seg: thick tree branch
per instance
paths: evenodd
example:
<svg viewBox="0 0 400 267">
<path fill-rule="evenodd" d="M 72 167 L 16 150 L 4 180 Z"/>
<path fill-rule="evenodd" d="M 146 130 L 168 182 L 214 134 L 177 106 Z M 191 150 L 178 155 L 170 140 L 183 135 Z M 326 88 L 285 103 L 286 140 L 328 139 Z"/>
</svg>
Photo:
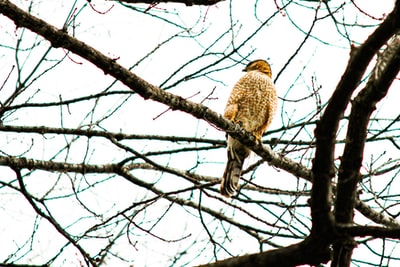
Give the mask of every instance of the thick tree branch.
<svg viewBox="0 0 400 267">
<path fill-rule="evenodd" d="M 321 119 L 317 124 L 315 131 L 316 143 L 316 150 L 312 168 L 314 179 L 312 194 L 312 232 L 318 235 L 322 233 L 328 235 L 332 232 L 332 225 L 333 221 L 330 202 L 331 194 L 331 179 L 334 175 L 334 154 L 336 135 L 339 123 L 350 100 L 351 95 L 357 87 L 369 63 L 380 47 L 386 43 L 390 37 L 398 31 L 400 27 L 400 1 L 397 0 L 394 10 L 389 14 L 385 20 L 365 42 L 359 47 L 353 49 L 348 65 L 327 106 Z"/>
<path fill-rule="evenodd" d="M 352 224 L 354 214 L 353 212 L 356 201 L 357 186 L 360 179 L 360 170 L 362 163 L 367 132 L 371 114 L 376 109 L 376 105 L 387 93 L 391 84 L 400 70 L 400 37 L 393 39 L 383 53 L 377 63 L 365 87 L 357 96 L 352 103 L 352 107 L 350 115 L 348 128 L 344 152 L 341 158 L 341 164 L 339 168 L 336 200 L 335 205 L 335 218 L 337 223 L 348 224 Z M 337 242 L 334 246 L 334 255 L 333 266 L 350 266 L 353 247 L 348 245 L 354 243 L 351 238 L 344 238 L 343 242 Z"/>
<path fill-rule="evenodd" d="M 400 227 L 391 228 L 387 228 L 375 226 L 357 226 L 345 224 L 338 224 L 336 227 L 337 231 L 339 231 L 345 235 L 356 237 L 361 237 L 372 236 L 378 238 L 385 238 L 400 239 Z"/>
<path fill-rule="evenodd" d="M 396 221 L 394 218 L 386 216 L 386 215 L 373 209 L 373 208 L 369 206 L 364 202 L 358 199 L 357 198 L 355 205 L 356 210 L 357 210 L 364 216 L 374 222 L 378 224 L 381 224 L 385 226 L 392 227 L 400 227 L 400 222 Z"/>
<path fill-rule="evenodd" d="M 108 0 L 111 1 L 115 1 L 133 4 L 148 4 L 167 3 L 181 3 L 187 5 L 185 6 L 201 5 L 210 6 L 218 3 L 223 1 L 225 0 L 157 0 L 159 1 L 151 0 Z"/>
<path fill-rule="evenodd" d="M 330 254 L 329 250 L 322 250 L 319 244 L 310 239 L 305 239 L 304 241 L 290 246 L 260 253 L 231 258 L 226 260 L 199 266 L 200 267 L 230 267 L 235 266 L 246 267 L 279 266 L 298 266 L 304 264 L 318 265 L 322 262 L 327 262 L 330 258 Z"/>
<path fill-rule="evenodd" d="M 123 140 L 153 140 L 175 142 L 185 142 L 208 143 L 214 145 L 226 145 L 226 141 L 224 140 L 190 137 L 158 135 L 154 135 L 130 134 L 118 132 L 111 132 L 91 129 L 83 128 L 62 128 L 39 126 L 30 126 L 4 125 L 0 125 L 0 131 L 3 132 L 31 133 L 34 133 L 43 135 L 47 134 L 66 135 L 75 135 L 89 138 L 96 137 L 102 137 L 108 139 L 113 138 L 118 141 Z"/>
<path fill-rule="evenodd" d="M 4 267 L 49 267 L 51 266 L 47 264 L 39 265 L 23 264 L 21 264 L 5 263 L 2 263 L 1 266 Z"/>
<path fill-rule="evenodd" d="M 59 162 L 40 160 L 31 159 L 22 157 L 10 157 L 0 156 L 0 166 L 8 166 L 14 169 L 44 170 L 48 171 L 59 172 L 72 172 L 84 174 L 87 173 L 116 173 L 121 166 L 117 164 L 103 164 L 93 165 L 78 163 L 74 164 L 74 163 Z"/>
<path fill-rule="evenodd" d="M 174 95 L 159 88 L 147 82 L 120 65 L 114 60 L 75 38 L 71 36 L 66 32 L 58 29 L 42 20 L 37 18 L 22 10 L 15 5 L 5 0 L 0 0 L 0 12 L 14 21 L 17 27 L 24 27 L 40 35 L 51 42 L 52 47 L 62 47 L 78 55 L 92 63 L 107 74 L 112 76 L 146 99 L 150 99 L 167 105 L 173 110 L 180 110 L 190 114 L 197 118 L 211 122 L 218 127 L 223 130 L 231 132 L 235 132 L 235 125 L 225 119 L 219 114 L 202 105 L 186 100 L 179 96 Z M 250 142 L 254 143 L 254 139 L 247 138 Z"/>
</svg>

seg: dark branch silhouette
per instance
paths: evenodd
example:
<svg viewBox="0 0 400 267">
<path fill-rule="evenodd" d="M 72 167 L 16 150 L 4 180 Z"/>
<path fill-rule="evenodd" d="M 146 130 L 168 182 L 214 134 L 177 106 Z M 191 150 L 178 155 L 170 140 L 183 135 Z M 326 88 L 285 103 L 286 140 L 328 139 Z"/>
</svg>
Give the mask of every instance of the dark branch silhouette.
<svg viewBox="0 0 400 267">
<path fill-rule="evenodd" d="M 366 167 L 365 145 L 376 142 L 389 143 L 391 148 L 399 149 L 398 114 L 389 119 L 373 115 L 378 103 L 387 95 L 400 70 L 400 0 L 396 1 L 393 9 L 361 45 L 353 45 L 349 60 L 341 78 L 328 101 L 322 102 L 317 80 L 313 78 L 308 92 L 297 98 L 282 97 L 283 105 L 290 102 L 302 104 L 314 101 L 315 110 L 297 121 L 283 120 L 282 127 L 266 133 L 265 137 L 274 136 L 263 143 L 204 104 L 213 98 L 214 89 L 209 88 L 207 96 L 197 102 L 188 100 L 197 94 L 188 93 L 185 97 L 169 92 L 180 84 L 204 77 L 213 80 L 212 74 L 245 62 L 254 50 L 242 51 L 249 40 L 264 29 L 273 18 L 291 4 L 278 8 L 268 19 L 260 19 L 255 31 L 236 46 L 234 31 L 237 24 L 231 20 L 231 28 L 221 34 L 218 42 L 232 33 L 232 39 L 225 51 L 218 53 L 210 52 L 216 42 L 208 46 L 200 45 L 204 53 L 187 61 L 165 78 L 165 88 L 161 88 L 140 77 L 134 64 L 129 69 L 118 63 L 119 59 L 108 56 L 74 36 L 74 13 L 81 11 L 71 10 L 70 24 L 59 29 L 8 1 L 0 0 L 0 14 L 7 17 L 20 29 L 26 29 L 42 37 L 51 44 L 38 62 L 52 61 L 46 57 L 54 47 L 66 52 L 62 59 L 43 71 L 37 64 L 24 81 L 23 60 L 16 56 L 16 67 L 11 67 L 0 90 L 7 84 L 16 71 L 16 86 L 0 105 L 0 132 L 32 137 L 24 139 L 24 148 L 7 155 L 9 149 L 0 150 L 0 165 L 11 168 L 11 173 L 0 180 L 0 188 L 22 196 L 36 215 L 51 225 L 66 243 L 41 266 L 50 266 L 69 247 L 73 247 L 87 266 L 107 265 L 106 255 L 111 255 L 130 265 L 129 258 L 118 254 L 118 245 L 122 239 L 132 249 L 136 249 L 136 239 L 141 238 L 135 231 L 167 244 L 183 241 L 198 233 L 184 232 L 188 227 L 184 225 L 180 236 L 169 236 L 160 226 L 172 213 L 175 224 L 182 223 L 173 212 L 178 205 L 188 214 L 187 224 L 194 224 L 205 232 L 207 242 L 204 250 L 210 250 L 210 263 L 201 266 L 273 266 L 320 265 L 332 260 L 333 266 L 350 266 L 354 248 L 361 237 L 400 240 L 396 193 L 387 196 L 385 189 L 378 191 L 366 186 L 374 176 L 382 175 L 393 176 L 385 187 L 391 188 L 399 169 L 397 157 L 383 162 L 373 157 Z M 213 151 L 217 151 L 226 146 L 225 140 L 214 138 L 152 134 L 138 134 L 108 130 L 107 119 L 111 117 L 118 121 L 119 104 L 105 111 L 103 116 L 95 117 L 100 102 L 108 102 L 115 97 L 120 97 L 122 103 L 132 97 L 139 97 L 146 100 L 144 105 L 163 104 L 168 108 L 153 118 L 157 120 L 174 112 L 181 111 L 200 123 L 206 123 L 224 134 L 229 134 L 250 148 L 260 158 L 244 171 L 243 185 L 231 201 L 220 196 L 216 186 L 220 180 L 219 173 L 202 175 L 198 171 Z M 93 94 L 88 92 L 67 100 L 61 95 L 57 101 L 37 102 L 35 96 L 40 90 L 31 88 L 35 81 L 54 69 L 61 61 L 76 55 L 91 63 L 105 75 L 118 81 L 131 90 L 110 90 L 111 85 L 102 91 Z M 126 205 L 115 202 L 110 205 L 119 207 L 100 210 L 92 203 L 97 197 L 90 195 L 90 202 L 83 196 L 95 187 L 109 187 L 107 182 L 115 177 L 121 178 L 119 184 L 126 183 L 136 189 Z M 345 28 L 358 26 L 339 23 L 335 16 L 340 7 L 331 12 L 330 1 L 303 1 L 313 5 L 314 17 L 312 24 L 296 51 L 278 73 L 282 75 L 312 36 L 315 25 L 322 19 L 331 18 L 338 32 L 350 41 Z M 40 110 L 45 108 L 59 108 L 61 126 L 19 126 L 7 121 L 9 115 L 22 110 Z M 265 162 L 295 180 L 297 184 L 289 189 L 265 187 L 253 177 Z M 237 256 L 224 246 L 231 241 L 230 233 L 241 232 L 259 245 L 258 253 Z M 63 217 L 52 209 L 53 201 L 60 200 L 76 202 L 83 215 L 74 221 L 62 222 Z M 74 105 L 90 103 L 91 108 L 77 127 L 68 127 L 67 115 Z M 43 159 L 36 158 L 41 140 L 51 141 L 55 136 L 60 149 L 49 157 L 43 148 Z M 187 5 L 214 5 L 221 1 L 119 1 L 131 4 L 181 3 Z M 174 166 L 176 159 L 171 156 L 190 152 L 196 155 L 196 165 L 182 168 Z M 183 78 L 174 77 L 184 69 L 209 56 L 214 56 L 213 64 L 199 67 Z M 42 171 L 53 176 L 42 178 L 51 181 L 52 186 L 35 189 L 41 183 L 30 175 Z M 378 226 L 358 225 L 354 220 L 356 210 Z M 102 152 L 101 157 L 91 147 L 97 144 L 119 152 L 115 155 Z M 171 267 L 196 244 L 198 240 L 171 258 Z M 20 252 L 37 238 L 34 226 L 32 237 L 15 251 Z M 171 38 L 178 38 L 191 31 L 179 25 L 179 33 L 172 33 Z M 101 249 L 85 246 L 85 240 L 93 239 L 101 245 Z M 16 54 L 26 49 L 19 38 L 14 49 Z M 258 171 L 257 176 L 279 180 L 278 174 L 270 178 L 268 172 Z M 78 146 L 83 156 L 77 160 L 70 155 L 75 153 Z M 167 126 L 175 127 L 182 122 L 171 120 Z M 96 224 L 84 224 L 87 218 L 93 218 Z M 221 261 L 220 251 L 230 258 Z M 164 144 L 154 149 L 151 142 Z M 343 148 L 343 152 L 337 159 L 338 147 Z M 156 46 L 142 60 L 156 51 Z M 227 60 L 231 62 L 223 66 L 218 65 Z M 375 63 L 370 74 L 366 70 Z M 28 88 L 32 91 L 30 95 L 24 95 Z M 281 149 L 281 153 L 274 152 L 272 148 Z M 11 266 L 6 259 L 2 265 Z M 252 210 L 263 211 L 262 216 Z M 203 167 L 204 174 L 211 171 Z M 42 70 L 31 80 L 37 70 Z M 345 138 L 341 132 L 347 130 Z M 368 194 L 363 198 L 363 190 Z"/>
</svg>

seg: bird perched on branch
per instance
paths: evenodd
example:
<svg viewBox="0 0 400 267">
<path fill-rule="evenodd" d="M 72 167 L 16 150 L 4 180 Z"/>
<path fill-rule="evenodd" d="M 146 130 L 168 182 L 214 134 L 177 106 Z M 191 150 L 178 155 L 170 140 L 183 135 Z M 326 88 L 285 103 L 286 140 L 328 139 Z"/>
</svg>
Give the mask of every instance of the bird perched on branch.
<svg viewBox="0 0 400 267">
<path fill-rule="evenodd" d="M 249 63 L 244 69 L 246 73 L 234 86 L 225 108 L 224 115 L 225 118 L 234 122 L 241 126 L 246 131 L 254 135 L 257 140 L 260 140 L 262 135 L 271 123 L 276 111 L 277 103 L 277 95 L 275 87 L 272 80 L 272 75 L 270 66 L 268 62 L 264 60 L 256 60 Z M 222 178 L 220 190 L 221 194 L 227 197 L 231 197 L 236 192 L 244 161 L 250 155 L 250 149 L 235 139 L 228 135 L 227 142 L 227 151 L 228 159 L 225 171 Z"/>
</svg>

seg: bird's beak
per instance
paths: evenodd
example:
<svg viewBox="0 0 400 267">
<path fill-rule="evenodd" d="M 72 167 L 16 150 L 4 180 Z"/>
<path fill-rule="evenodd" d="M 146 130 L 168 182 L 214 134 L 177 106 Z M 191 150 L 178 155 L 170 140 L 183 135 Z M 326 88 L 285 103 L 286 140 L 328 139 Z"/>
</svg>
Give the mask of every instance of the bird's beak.
<svg viewBox="0 0 400 267">
<path fill-rule="evenodd" d="M 241 72 L 246 72 L 246 68 L 245 68 L 241 70 L 243 71 Z"/>
</svg>

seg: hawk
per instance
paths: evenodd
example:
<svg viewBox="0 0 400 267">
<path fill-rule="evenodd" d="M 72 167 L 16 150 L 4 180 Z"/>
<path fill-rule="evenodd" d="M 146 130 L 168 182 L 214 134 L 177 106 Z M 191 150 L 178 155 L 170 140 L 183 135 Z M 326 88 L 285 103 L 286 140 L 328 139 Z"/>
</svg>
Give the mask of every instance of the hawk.
<svg viewBox="0 0 400 267">
<path fill-rule="evenodd" d="M 271 68 L 268 62 L 264 60 L 256 60 L 249 63 L 244 69 L 245 73 L 237 82 L 234 86 L 227 102 L 224 113 L 225 118 L 238 124 L 245 130 L 255 136 L 257 140 L 260 140 L 262 135 L 271 123 L 277 108 L 277 93 L 272 78 Z M 227 154 L 228 158 L 225 170 L 222 179 L 220 189 L 221 194 L 227 197 L 231 197 L 236 192 L 244 161 L 250 155 L 250 149 L 235 139 L 228 135 L 227 140 Z"/>
</svg>

